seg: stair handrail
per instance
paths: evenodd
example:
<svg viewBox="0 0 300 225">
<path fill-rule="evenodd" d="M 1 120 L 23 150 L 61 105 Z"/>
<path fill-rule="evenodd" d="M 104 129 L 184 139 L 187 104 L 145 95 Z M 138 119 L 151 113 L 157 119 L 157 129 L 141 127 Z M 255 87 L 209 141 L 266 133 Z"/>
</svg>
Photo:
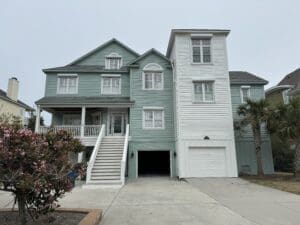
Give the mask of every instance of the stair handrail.
<svg viewBox="0 0 300 225">
<path fill-rule="evenodd" d="M 125 183 L 125 175 L 126 165 L 127 157 L 128 147 L 129 131 L 129 124 L 126 125 L 126 130 L 124 144 L 122 158 L 121 163 L 120 167 L 121 165 L 121 172 L 120 176 L 122 185 L 126 184 Z"/>
<path fill-rule="evenodd" d="M 99 134 L 96 141 L 95 146 L 94 145 L 93 151 L 90 157 L 87 168 L 87 174 L 86 183 L 90 182 L 91 180 L 91 175 L 93 166 L 95 162 L 98 151 L 101 144 L 102 139 L 105 135 L 105 124 L 102 124 L 101 127 Z"/>
</svg>

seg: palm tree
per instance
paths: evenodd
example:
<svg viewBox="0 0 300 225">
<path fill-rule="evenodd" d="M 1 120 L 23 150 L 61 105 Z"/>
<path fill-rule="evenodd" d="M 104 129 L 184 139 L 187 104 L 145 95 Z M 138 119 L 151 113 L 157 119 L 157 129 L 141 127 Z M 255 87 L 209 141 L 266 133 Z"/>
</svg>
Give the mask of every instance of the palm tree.
<svg viewBox="0 0 300 225">
<path fill-rule="evenodd" d="M 268 121 L 268 128 L 271 132 L 276 134 L 281 140 L 286 140 L 295 145 L 294 171 L 296 177 L 300 177 L 300 98 L 297 97 L 290 100 L 289 104 L 281 104 L 277 106 Z"/>
<path fill-rule="evenodd" d="M 238 115 L 242 117 L 241 121 L 240 122 L 242 126 L 246 126 L 250 125 L 253 133 L 255 147 L 257 166 L 257 174 L 260 176 L 264 175 L 262 161 L 261 143 L 262 145 L 261 137 L 261 129 L 263 124 L 267 122 L 269 115 L 268 103 L 267 103 L 265 99 L 263 99 L 256 101 L 248 99 L 245 104 L 239 106 L 238 110 L 237 111 Z"/>
</svg>

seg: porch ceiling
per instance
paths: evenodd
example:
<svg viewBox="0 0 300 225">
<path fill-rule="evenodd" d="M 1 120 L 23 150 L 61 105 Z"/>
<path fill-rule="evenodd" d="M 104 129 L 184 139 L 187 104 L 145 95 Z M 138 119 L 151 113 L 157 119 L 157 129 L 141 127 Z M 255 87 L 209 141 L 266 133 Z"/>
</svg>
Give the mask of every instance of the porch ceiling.
<svg viewBox="0 0 300 225">
<path fill-rule="evenodd" d="M 44 97 L 35 102 L 36 104 L 41 106 L 43 108 L 48 108 L 59 107 L 68 108 L 85 106 L 88 107 L 129 107 L 134 104 L 134 101 L 131 101 L 129 97 L 88 97 L 68 96 L 51 96 L 47 97 Z"/>
</svg>

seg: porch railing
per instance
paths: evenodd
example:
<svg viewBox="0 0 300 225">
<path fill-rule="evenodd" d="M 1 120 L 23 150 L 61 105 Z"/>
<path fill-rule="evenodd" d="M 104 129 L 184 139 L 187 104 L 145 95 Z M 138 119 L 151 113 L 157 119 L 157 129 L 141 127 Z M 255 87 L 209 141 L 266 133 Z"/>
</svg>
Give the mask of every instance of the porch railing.
<svg viewBox="0 0 300 225">
<path fill-rule="evenodd" d="M 93 149 L 93 151 L 90 157 L 88 164 L 87 170 L 87 174 L 86 183 L 92 182 L 91 181 L 91 177 L 92 169 L 96 159 L 96 157 L 100 147 L 102 139 L 105 135 L 105 125 L 104 123 L 101 127 L 100 132 L 97 139 L 96 143 Z"/>
<path fill-rule="evenodd" d="M 126 130 L 124 143 L 122 159 L 120 163 L 121 163 L 121 174 L 120 174 L 122 185 L 126 184 L 125 183 L 125 175 L 126 167 L 127 157 L 128 147 L 129 131 L 129 124 L 126 125 Z"/>
<path fill-rule="evenodd" d="M 78 125 L 57 125 L 49 127 L 44 126 L 40 126 L 39 131 L 41 133 L 46 133 L 51 130 L 51 131 L 56 132 L 60 130 L 64 130 L 68 132 L 73 136 L 78 137 L 95 137 L 99 134 L 101 127 L 100 125 L 82 125 L 84 126 Z"/>
</svg>

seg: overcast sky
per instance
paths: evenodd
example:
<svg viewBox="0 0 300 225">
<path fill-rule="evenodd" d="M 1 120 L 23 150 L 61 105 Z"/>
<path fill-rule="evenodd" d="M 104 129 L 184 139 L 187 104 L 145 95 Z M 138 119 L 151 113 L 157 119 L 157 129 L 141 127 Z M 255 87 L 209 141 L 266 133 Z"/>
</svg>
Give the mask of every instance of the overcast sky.
<svg viewBox="0 0 300 225">
<path fill-rule="evenodd" d="M 270 81 L 268 88 L 278 83 L 284 75 L 300 67 L 300 0 L 242 0 L 212 0 L 208 1 L 196 0 L 122 0 L 118 1 L 90 0 L 42 0 L 0 0 L 0 89 L 6 90 L 8 77 L 15 76 L 20 80 L 20 99 L 31 105 L 44 94 L 45 76 L 40 69 L 50 67 L 63 66 L 113 37 L 118 39 L 141 54 L 153 47 L 165 53 L 171 28 L 211 28 L 230 29 L 231 33 L 228 37 L 228 44 L 229 66 L 230 70 L 242 70 L 252 72 Z"/>
</svg>

